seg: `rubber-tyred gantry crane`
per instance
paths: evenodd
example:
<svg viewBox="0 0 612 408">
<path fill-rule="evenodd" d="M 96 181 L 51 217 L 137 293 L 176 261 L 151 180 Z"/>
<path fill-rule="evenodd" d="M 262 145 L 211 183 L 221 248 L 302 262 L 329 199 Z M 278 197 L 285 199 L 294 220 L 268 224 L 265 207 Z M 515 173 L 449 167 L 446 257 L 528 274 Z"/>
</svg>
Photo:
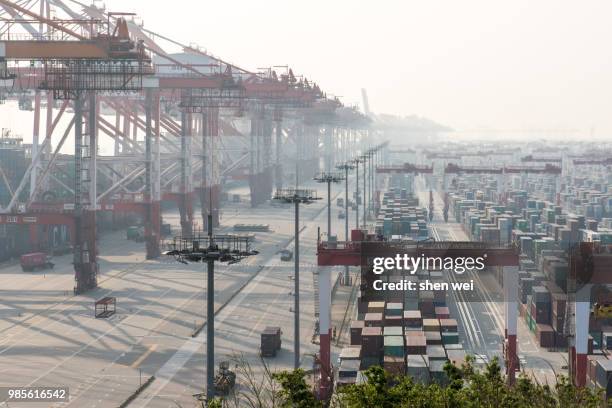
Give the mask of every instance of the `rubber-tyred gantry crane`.
<svg viewBox="0 0 612 408">
<path fill-rule="evenodd" d="M 444 170 L 444 175 L 451 174 L 486 174 L 495 175 L 497 183 L 497 191 L 501 198 L 505 197 L 507 180 L 507 176 L 513 174 L 522 175 L 526 176 L 530 174 L 547 174 L 553 176 L 555 179 L 556 200 L 558 204 L 560 200 L 561 182 L 560 176 L 562 172 L 561 168 L 552 164 L 548 163 L 543 166 L 536 167 L 532 166 L 511 166 L 497 167 L 475 166 L 462 166 L 452 163 L 448 163 Z M 444 192 L 447 188 L 447 181 L 445 176 L 443 183 L 444 185 Z"/>
<path fill-rule="evenodd" d="M 612 166 L 612 157 L 608 157 L 608 158 L 601 159 L 597 159 L 593 158 L 589 159 L 583 158 L 585 159 L 573 159 L 571 163 L 575 166 Z"/>
<path fill-rule="evenodd" d="M 562 157 L 556 156 L 540 156 L 529 155 L 521 157 L 521 162 L 526 163 L 557 163 L 561 164 L 563 160 L 562 161 Z"/>
<path fill-rule="evenodd" d="M 410 186 L 414 186 L 414 176 L 421 174 L 429 175 L 433 174 L 434 170 L 433 165 L 429 166 L 423 165 L 418 165 L 410 163 L 406 163 L 399 165 L 392 165 L 376 166 L 376 174 L 388 175 L 399 174 L 410 175 Z M 378 189 L 376 192 L 376 205 L 378 208 L 379 202 L 380 192 Z M 380 187 L 385 188 L 386 183 L 382 182 L 380 183 L 376 183 L 380 190 Z M 411 193 L 415 193 L 412 190 Z"/>
<path fill-rule="evenodd" d="M 607 288 L 611 285 L 610 271 L 612 267 L 612 245 L 605 245 L 595 242 L 580 242 L 569 249 L 569 269 L 567 286 L 566 319 L 564 329 L 564 335 L 569 339 L 569 372 L 574 384 L 580 387 L 586 386 L 586 380 L 588 345 L 591 317 L 591 304 L 598 302 L 608 303 L 610 301 Z M 597 289 L 604 289 L 601 293 L 607 298 L 598 299 Z"/>
<path fill-rule="evenodd" d="M 402 292 L 390 294 L 384 291 L 374 290 L 373 281 L 379 276 L 372 273 L 370 266 L 374 257 L 393 257 L 407 255 L 411 257 L 440 257 L 445 258 L 484 257 L 486 267 L 494 266 L 503 267 L 506 328 L 505 333 L 504 352 L 508 382 L 514 384 L 516 372 L 520 369 L 517 353 L 518 279 L 519 254 L 517 248 L 480 242 L 391 242 L 380 240 L 372 235 L 366 235 L 366 231 L 352 230 L 352 241 L 340 242 L 319 241 L 317 249 L 318 266 L 357 266 L 361 268 L 361 292 L 360 301 L 366 304 L 368 301 L 387 300 L 389 296 L 403 296 Z M 321 367 L 319 393 L 324 399 L 331 395 L 331 383 L 333 376 L 333 368 L 330 361 L 329 342 L 320 342 L 320 359 Z M 321 296 L 319 309 L 322 316 L 330 311 L 330 305 L 322 302 L 325 297 Z M 402 272 L 394 270 L 387 273 L 397 274 Z M 358 305 L 360 311 L 365 309 Z"/>
</svg>

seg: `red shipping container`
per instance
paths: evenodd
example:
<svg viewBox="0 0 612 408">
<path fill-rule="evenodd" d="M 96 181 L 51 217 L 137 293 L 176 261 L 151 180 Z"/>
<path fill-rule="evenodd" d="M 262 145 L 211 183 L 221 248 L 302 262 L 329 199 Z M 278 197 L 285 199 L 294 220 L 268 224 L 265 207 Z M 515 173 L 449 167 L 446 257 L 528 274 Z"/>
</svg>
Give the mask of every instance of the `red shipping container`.
<svg viewBox="0 0 612 408">
<path fill-rule="evenodd" d="M 354 241 L 363 241 L 364 239 L 364 234 L 362 230 L 357 229 L 355 230 L 351 230 L 351 240 Z"/>
<path fill-rule="evenodd" d="M 406 327 L 421 327 L 422 325 L 422 319 L 421 312 L 418 310 L 408 310 L 410 311 L 405 311 L 403 312 L 404 318 L 404 322 Z"/>
<path fill-rule="evenodd" d="M 389 356 L 384 356 L 384 361 L 383 366 L 386 371 L 390 374 L 396 376 L 401 376 L 405 374 L 405 363 L 403 357 Z"/>
<path fill-rule="evenodd" d="M 448 318 L 449 319 L 439 319 L 440 321 L 440 326 L 441 332 L 457 332 L 457 323 L 456 319 L 452 319 Z"/>
<path fill-rule="evenodd" d="M 446 319 L 450 318 L 450 312 L 448 307 L 443 307 L 439 306 L 441 307 L 435 307 L 435 312 L 436 318 L 441 319 Z"/>
<path fill-rule="evenodd" d="M 390 316 L 385 318 L 385 326 L 389 326 L 400 327 L 402 326 L 402 317 L 400 316 Z"/>
<path fill-rule="evenodd" d="M 431 318 L 435 317 L 435 309 L 434 304 L 432 300 L 420 300 L 419 303 L 419 309 L 421 313 L 424 318 Z"/>
<path fill-rule="evenodd" d="M 540 346 L 546 348 L 550 348 L 555 347 L 555 337 L 553 328 L 551 326 L 544 324 L 537 324 L 536 329 L 536 333 Z"/>
<path fill-rule="evenodd" d="M 407 335 L 405 338 L 406 347 L 405 350 L 406 354 L 409 355 L 426 354 L 426 347 L 427 345 L 425 336 L 411 336 Z"/>
<path fill-rule="evenodd" d="M 362 330 L 362 337 L 361 341 L 362 351 L 362 355 L 365 357 L 380 357 L 383 349 L 383 342 L 382 327 L 364 327 Z"/>
</svg>

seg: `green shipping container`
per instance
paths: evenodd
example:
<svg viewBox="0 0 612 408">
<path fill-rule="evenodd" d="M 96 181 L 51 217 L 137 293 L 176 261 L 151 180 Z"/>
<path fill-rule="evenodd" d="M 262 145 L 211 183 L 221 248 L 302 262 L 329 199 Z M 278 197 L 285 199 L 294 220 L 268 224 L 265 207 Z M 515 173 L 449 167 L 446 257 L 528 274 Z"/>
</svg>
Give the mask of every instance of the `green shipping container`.
<svg viewBox="0 0 612 408">
<path fill-rule="evenodd" d="M 381 363 L 380 358 L 376 357 L 362 357 L 361 362 L 360 368 L 361 370 L 365 370 L 370 367 L 373 366 L 380 365 Z"/>
<path fill-rule="evenodd" d="M 126 237 L 129 240 L 134 240 L 138 238 L 139 232 L 139 227 L 135 226 L 128 227 Z"/>
<path fill-rule="evenodd" d="M 384 336 L 384 355 L 388 356 L 403 357 L 404 353 L 404 341 L 403 336 Z"/>
<path fill-rule="evenodd" d="M 386 316 L 402 316 L 403 308 L 403 304 L 401 303 L 387 303 L 386 308 Z"/>
<path fill-rule="evenodd" d="M 441 333 L 442 342 L 444 345 L 451 344 L 458 344 L 459 340 L 458 333 L 454 332 L 443 332 L 445 333 Z"/>
<path fill-rule="evenodd" d="M 430 361 L 430 369 L 431 379 L 442 386 L 448 386 L 449 380 L 444 370 L 444 366 L 446 363 L 446 361 L 440 360 Z"/>
</svg>

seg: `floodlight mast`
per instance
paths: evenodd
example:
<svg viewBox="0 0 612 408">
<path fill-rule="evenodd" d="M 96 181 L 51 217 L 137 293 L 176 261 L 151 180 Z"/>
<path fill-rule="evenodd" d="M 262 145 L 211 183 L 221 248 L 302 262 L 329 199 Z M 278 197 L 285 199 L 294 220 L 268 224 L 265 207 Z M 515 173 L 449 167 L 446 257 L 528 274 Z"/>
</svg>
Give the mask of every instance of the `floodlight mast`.
<svg viewBox="0 0 612 408">
<path fill-rule="evenodd" d="M 374 166 L 374 162 L 376 154 L 376 148 L 373 148 L 369 155 L 369 173 L 370 177 L 369 192 L 369 211 L 370 219 L 373 219 L 374 213 L 373 189 L 374 185 L 374 174 L 373 170 Z"/>
<path fill-rule="evenodd" d="M 368 150 L 366 154 L 369 160 L 369 183 L 370 181 L 369 190 L 369 199 L 368 197 L 369 209 L 368 214 L 375 217 L 377 207 L 375 201 L 376 201 L 375 192 L 378 191 L 377 184 L 377 180 L 375 172 L 375 168 L 377 167 L 381 160 L 382 153 L 382 149 L 387 146 L 388 142 L 384 142 Z"/>
<path fill-rule="evenodd" d="M 214 264 L 215 260 L 213 257 L 209 257 L 207 261 L 207 402 L 211 402 L 215 396 L 214 375 L 214 369 L 215 365 L 214 356 Z M 209 244 L 210 249 L 214 248 L 213 234 L 212 213 L 212 209 L 208 212 L 207 221 Z M 209 201 L 212 208 L 212 196 Z"/>
<path fill-rule="evenodd" d="M 345 190 L 345 200 L 344 204 L 345 214 L 345 241 L 348 242 L 349 240 L 349 228 L 348 205 L 348 197 L 349 199 L 348 190 L 348 171 L 354 169 L 355 167 L 351 162 L 347 162 L 338 165 L 335 167 L 339 170 L 344 170 Z M 350 285 L 349 271 L 349 267 L 345 266 L 343 279 L 344 285 Z"/>
<path fill-rule="evenodd" d="M 214 374 L 215 359 L 214 344 L 214 265 L 216 261 L 232 264 L 238 262 L 245 257 L 259 254 L 250 248 L 250 237 L 235 235 L 213 235 L 212 212 L 208 213 L 208 232 L 206 236 L 185 237 L 176 237 L 173 244 L 174 248 L 166 254 L 176 257 L 179 262 L 187 264 L 191 262 L 206 262 L 207 266 L 207 317 L 206 321 L 207 329 L 206 337 L 207 341 L 206 362 L 206 398 L 209 403 L 215 397 Z"/>
<path fill-rule="evenodd" d="M 361 157 L 357 156 L 353 161 L 355 165 L 356 173 L 356 188 L 355 195 L 356 217 L 356 229 L 359 229 L 360 224 L 359 223 L 359 169 L 359 165 L 362 161 Z"/>
<path fill-rule="evenodd" d="M 327 230 L 328 240 L 330 240 L 332 235 L 331 230 L 331 183 L 338 183 L 343 180 L 344 180 L 344 176 L 340 173 L 325 172 L 317 175 L 314 180 L 320 183 L 327 183 L 328 209 L 328 215 Z"/>
<path fill-rule="evenodd" d="M 368 155 L 366 153 L 361 156 L 361 161 L 363 164 L 363 207 L 364 205 L 363 212 L 363 229 L 365 229 L 367 220 L 366 218 L 367 214 L 367 204 L 366 199 L 367 189 L 366 185 L 367 179 L 366 167 Z"/>
<path fill-rule="evenodd" d="M 300 364 L 300 301 L 299 296 L 300 292 L 299 273 L 299 203 L 309 204 L 316 200 L 320 199 L 317 195 L 315 190 L 300 189 L 296 188 L 284 189 L 277 190 L 273 199 L 287 203 L 293 203 L 295 207 L 294 242 L 294 368 L 299 368 Z"/>
</svg>

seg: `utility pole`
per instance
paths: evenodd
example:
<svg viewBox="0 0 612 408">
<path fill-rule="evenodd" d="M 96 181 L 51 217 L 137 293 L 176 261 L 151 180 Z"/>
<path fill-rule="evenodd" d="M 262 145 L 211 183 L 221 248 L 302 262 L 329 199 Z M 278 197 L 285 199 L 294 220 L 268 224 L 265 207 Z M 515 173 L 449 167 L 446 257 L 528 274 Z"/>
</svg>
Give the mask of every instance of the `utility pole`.
<svg viewBox="0 0 612 408">
<path fill-rule="evenodd" d="M 311 190 L 294 188 L 288 189 L 280 189 L 276 191 L 273 199 L 287 203 L 293 203 L 295 207 L 294 247 L 294 337 L 294 368 L 299 368 L 300 362 L 300 301 L 299 296 L 300 292 L 299 275 L 299 204 L 309 204 L 319 199 L 315 190 Z"/>
</svg>

